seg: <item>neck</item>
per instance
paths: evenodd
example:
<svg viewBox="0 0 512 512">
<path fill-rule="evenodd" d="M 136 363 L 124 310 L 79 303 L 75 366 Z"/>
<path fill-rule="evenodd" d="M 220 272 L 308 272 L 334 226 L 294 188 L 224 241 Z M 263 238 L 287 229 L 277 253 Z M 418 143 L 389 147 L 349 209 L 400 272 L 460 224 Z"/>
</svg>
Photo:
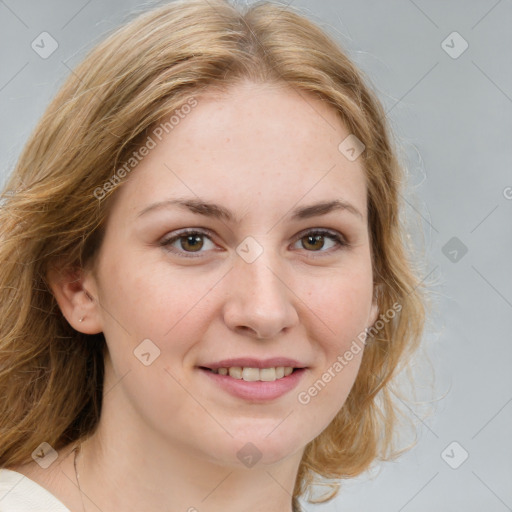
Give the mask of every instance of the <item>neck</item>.
<svg viewBox="0 0 512 512">
<path fill-rule="evenodd" d="M 146 424 L 136 415 L 121 391 L 116 393 L 115 388 L 107 396 L 103 403 L 100 422 L 94 433 L 82 443 L 81 452 L 77 460 L 80 487 L 86 512 L 100 510 L 110 512 L 117 510 L 132 511 L 159 512 L 163 510 L 195 512 L 224 512 L 228 511 L 247 512 L 292 512 L 292 498 L 296 477 L 303 452 L 301 450 L 271 464 L 258 463 L 249 468 L 237 463 L 226 463 L 221 457 L 198 451 L 193 444 L 186 444 L 186 440 L 169 439 Z"/>
<path fill-rule="evenodd" d="M 86 511 L 99 509 L 105 512 L 120 510 L 127 512 L 144 510 L 148 512 L 165 510 L 174 511 L 201 512 L 207 510 L 211 512 L 229 511 L 246 512 L 266 511 L 271 512 L 292 512 L 292 497 L 300 456 L 284 463 L 265 466 L 261 468 L 243 469 L 218 465 L 179 450 L 148 445 L 139 439 L 140 449 L 130 449 L 125 440 L 118 445 L 102 443 L 102 433 L 99 429 L 96 434 L 82 443 L 77 461 L 80 488 Z"/>
</svg>

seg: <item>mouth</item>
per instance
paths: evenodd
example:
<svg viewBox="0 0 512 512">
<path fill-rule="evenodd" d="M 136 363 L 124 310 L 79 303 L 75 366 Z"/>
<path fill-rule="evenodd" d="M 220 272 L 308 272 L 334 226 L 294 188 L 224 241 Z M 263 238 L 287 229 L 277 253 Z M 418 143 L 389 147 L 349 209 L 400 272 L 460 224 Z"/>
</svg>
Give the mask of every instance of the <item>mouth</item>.
<svg viewBox="0 0 512 512">
<path fill-rule="evenodd" d="M 255 403 L 266 403 L 284 396 L 296 388 L 303 379 L 308 367 L 298 360 L 280 356 L 263 359 L 249 356 L 245 357 L 230 358 L 209 362 L 202 362 L 196 368 L 208 379 L 208 383 L 214 385 L 216 389 L 222 390 L 239 399 Z"/>
<path fill-rule="evenodd" d="M 296 372 L 306 369 L 302 367 L 280 366 L 263 368 L 234 366 L 226 367 L 211 368 L 200 366 L 200 369 L 219 375 L 229 377 L 233 379 L 240 380 L 247 382 L 274 382 L 285 378 Z"/>
<path fill-rule="evenodd" d="M 306 367 L 287 367 L 283 366 L 258 368 L 254 366 L 221 366 L 214 368 L 199 366 L 198 369 L 216 389 L 223 390 L 232 396 L 247 402 L 256 403 L 267 403 L 285 396 L 298 386 L 307 371 Z"/>
</svg>

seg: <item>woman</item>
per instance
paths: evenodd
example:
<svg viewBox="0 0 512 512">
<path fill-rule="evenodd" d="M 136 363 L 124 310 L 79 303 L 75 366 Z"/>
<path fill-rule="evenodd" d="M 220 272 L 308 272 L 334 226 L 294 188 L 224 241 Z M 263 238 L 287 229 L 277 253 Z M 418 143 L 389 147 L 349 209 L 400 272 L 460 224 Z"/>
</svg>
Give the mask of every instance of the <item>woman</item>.
<svg viewBox="0 0 512 512">
<path fill-rule="evenodd" d="M 390 394 L 392 377 L 417 347 L 423 329 L 424 301 L 419 280 L 411 267 L 399 214 L 402 171 L 395 156 L 383 109 L 353 64 L 323 31 L 293 10 L 264 2 L 241 12 L 223 0 L 173 2 L 136 18 L 100 44 L 71 75 L 37 126 L 6 186 L 1 214 L 0 386 L 2 394 L 0 460 L 0 508 L 67 511 L 240 510 L 293 511 L 320 475 L 332 489 L 320 502 L 336 496 L 340 479 L 359 475 L 375 460 L 391 455 L 396 412 Z"/>
</svg>

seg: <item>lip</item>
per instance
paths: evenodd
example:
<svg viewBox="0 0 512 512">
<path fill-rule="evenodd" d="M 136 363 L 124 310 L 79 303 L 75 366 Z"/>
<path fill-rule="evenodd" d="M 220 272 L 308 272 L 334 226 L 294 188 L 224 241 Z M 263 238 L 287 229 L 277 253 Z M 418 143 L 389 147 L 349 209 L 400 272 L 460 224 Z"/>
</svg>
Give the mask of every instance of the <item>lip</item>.
<svg viewBox="0 0 512 512">
<path fill-rule="evenodd" d="M 295 360 L 284 357 L 276 357 L 265 359 L 260 359 L 249 357 L 245 357 L 241 358 L 234 358 L 221 360 L 216 362 L 198 365 L 202 367 L 216 370 L 220 368 L 239 367 L 243 367 L 260 368 L 258 369 L 273 367 L 283 367 L 304 368 L 307 366 Z"/>
<path fill-rule="evenodd" d="M 252 382 L 236 379 L 227 375 L 222 375 L 214 373 L 204 367 L 200 367 L 198 370 L 222 389 L 233 396 L 244 400 L 256 402 L 263 402 L 277 399 L 295 388 L 299 383 L 306 372 L 306 368 L 302 368 L 295 370 L 289 375 L 271 382 L 267 381 L 254 381 Z M 243 366 L 243 365 L 231 364 L 228 366 Z M 293 366 L 280 364 L 276 366 Z M 244 365 L 249 366 L 249 364 Z"/>
</svg>

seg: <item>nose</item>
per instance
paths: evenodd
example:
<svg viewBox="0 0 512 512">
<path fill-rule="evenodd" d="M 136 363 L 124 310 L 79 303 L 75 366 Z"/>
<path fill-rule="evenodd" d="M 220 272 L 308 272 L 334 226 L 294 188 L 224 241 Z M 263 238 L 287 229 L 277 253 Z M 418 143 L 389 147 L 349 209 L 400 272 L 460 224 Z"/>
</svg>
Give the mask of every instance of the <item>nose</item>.
<svg viewBox="0 0 512 512">
<path fill-rule="evenodd" d="M 284 272 L 276 262 L 267 256 L 268 251 L 264 251 L 262 255 L 252 263 L 248 263 L 241 258 L 237 259 L 232 270 L 228 275 L 228 280 L 226 284 L 228 290 L 228 297 L 224 306 L 224 321 L 229 328 L 244 334 L 249 334 L 255 338 L 268 339 L 274 338 L 298 323 L 298 316 L 295 304 L 298 299 L 291 288 L 286 282 Z"/>
</svg>

